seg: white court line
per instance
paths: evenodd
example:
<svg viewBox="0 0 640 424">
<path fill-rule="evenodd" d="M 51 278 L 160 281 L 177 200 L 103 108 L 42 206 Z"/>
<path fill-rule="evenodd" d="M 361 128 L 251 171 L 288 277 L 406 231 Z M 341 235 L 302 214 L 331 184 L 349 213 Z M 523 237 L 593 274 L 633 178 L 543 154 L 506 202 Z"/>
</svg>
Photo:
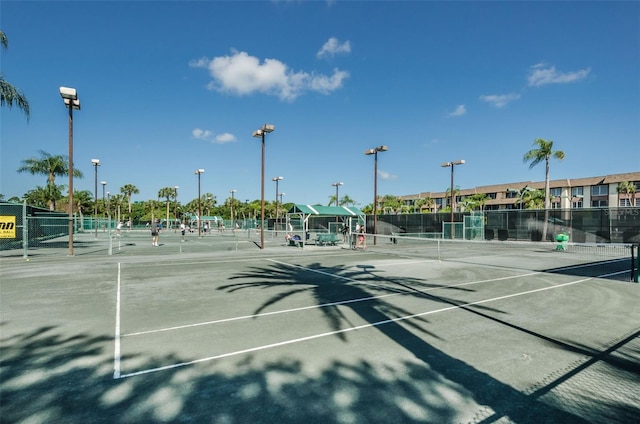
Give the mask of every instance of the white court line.
<svg viewBox="0 0 640 424">
<path fill-rule="evenodd" d="M 274 343 L 222 354 L 185 362 L 159 367 L 144 370 L 120 375 L 120 378 L 127 378 L 177 368 L 229 357 L 273 348 L 307 341 L 338 334 L 375 327 L 390 323 L 403 321 L 414 318 L 467 307 L 534 293 L 563 287 L 591 280 L 592 277 L 582 279 L 561 284 L 497 297 L 443 308 L 436 310 L 395 318 L 343 329 Z M 598 277 L 605 277 L 605 275 Z"/>
<path fill-rule="evenodd" d="M 121 372 L 121 338 L 120 334 L 121 328 L 120 318 L 121 304 L 121 265 L 122 264 L 118 263 L 117 272 L 117 279 L 116 302 L 116 314 L 114 351 L 114 379 L 120 378 Z"/>
<path fill-rule="evenodd" d="M 288 309 L 262 313 L 202 322 L 156 329 L 123 334 L 122 337 L 129 337 L 170 331 L 229 322 L 281 314 L 348 304 L 407 294 L 406 289 L 386 288 L 388 290 L 396 291 L 396 293 L 376 296 L 372 296 L 348 300 Z M 434 287 L 422 290 L 415 289 L 416 292 L 425 293 L 432 291 L 497 281 L 519 278 L 539 274 L 539 271 L 523 274 L 456 284 Z M 267 260 L 288 266 L 293 267 L 339 279 L 345 280 L 351 283 L 379 286 L 373 283 L 365 282 L 342 276 L 329 273 L 323 271 L 283 262 L 271 259 Z"/>
</svg>

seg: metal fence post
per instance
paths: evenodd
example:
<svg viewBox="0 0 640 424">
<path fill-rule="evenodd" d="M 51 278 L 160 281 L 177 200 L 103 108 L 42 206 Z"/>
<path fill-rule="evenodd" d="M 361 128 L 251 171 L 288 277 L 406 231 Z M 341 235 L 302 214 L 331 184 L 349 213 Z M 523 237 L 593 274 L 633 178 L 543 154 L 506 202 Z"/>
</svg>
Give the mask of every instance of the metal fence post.
<svg viewBox="0 0 640 424">
<path fill-rule="evenodd" d="M 640 243 L 639 243 L 635 245 L 636 251 L 636 261 L 635 272 L 636 276 L 634 281 L 637 283 L 640 283 Z M 631 255 L 633 258 L 633 245 L 631 245 Z"/>
<path fill-rule="evenodd" d="M 23 258 L 28 258 L 28 246 L 29 242 L 28 235 L 27 208 L 26 200 L 23 201 L 22 216 L 22 225 L 23 229 L 22 234 L 23 254 Z"/>
</svg>

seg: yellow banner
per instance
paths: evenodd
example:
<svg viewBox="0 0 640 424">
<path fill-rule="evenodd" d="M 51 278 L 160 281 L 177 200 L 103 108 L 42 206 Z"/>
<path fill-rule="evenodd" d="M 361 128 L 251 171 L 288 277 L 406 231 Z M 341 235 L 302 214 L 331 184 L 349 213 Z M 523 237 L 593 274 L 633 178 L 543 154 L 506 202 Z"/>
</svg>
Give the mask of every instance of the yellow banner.
<svg viewBox="0 0 640 424">
<path fill-rule="evenodd" d="M 0 238 L 4 239 L 7 238 L 16 238 L 16 216 L 0 216 Z"/>
</svg>

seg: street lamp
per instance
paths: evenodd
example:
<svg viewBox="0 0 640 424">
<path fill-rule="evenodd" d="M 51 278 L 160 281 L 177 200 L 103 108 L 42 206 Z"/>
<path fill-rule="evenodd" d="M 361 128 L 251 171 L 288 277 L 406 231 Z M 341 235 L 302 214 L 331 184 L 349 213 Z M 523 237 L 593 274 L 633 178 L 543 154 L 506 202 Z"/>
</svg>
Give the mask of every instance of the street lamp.
<svg viewBox="0 0 640 424">
<path fill-rule="evenodd" d="M 376 245 L 376 239 L 375 235 L 377 234 L 377 160 L 378 152 L 388 151 L 388 146 L 383 145 L 372 149 L 365 150 L 365 155 L 374 155 L 374 214 L 373 233 L 374 235 L 373 244 Z"/>
<path fill-rule="evenodd" d="M 230 208 L 231 218 L 231 222 L 232 230 L 235 231 L 234 211 L 233 206 L 234 208 L 234 195 L 237 190 L 233 189 L 230 190 L 231 198 L 231 204 Z"/>
<path fill-rule="evenodd" d="M 331 184 L 333 186 L 335 186 L 336 190 L 336 200 L 335 198 L 336 207 L 340 206 L 339 205 L 338 196 L 339 190 L 339 186 L 341 186 L 345 183 L 341 182 L 336 182 Z"/>
<path fill-rule="evenodd" d="M 276 185 L 275 186 L 276 189 L 275 193 L 276 197 L 275 198 L 276 217 L 275 226 L 274 224 L 275 235 L 277 238 L 277 227 L 279 219 L 278 206 L 278 197 L 279 195 L 278 184 L 280 180 L 284 180 L 283 179 L 284 178 L 282 176 L 274 177 L 273 176 L 272 181 L 275 181 Z"/>
<path fill-rule="evenodd" d="M 466 160 L 459 160 L 451 162 L 446 162 L 441 164 L 442 167 L 451 167 L 451 174 L 450 201 L 451 211 L 450 220 L 451 224 L 450 233 L 450 239 L 454 239 L 454 209 L 455 205 L 454 184 L 454 166 L 464 164 Z"/>
<path fill-rule="evenodd" d="M 264 194 L 264 179 L 265 157 L 265 134 L 267 133 L 274 132 L 275 126 L 271 124 L 264 124 L 261 129 L 255 130 L 252 137 L 261 138 L 262 151 L 261 168 L 261 222 L 260 226 L 261 230 L 261 244 L 260 248 L 264 250 L 264 217 L 265 213 Z"/>
<path fill-rule="evenodd" d="M 100 167 L 100 160 L 98 159 L 91 159 L 91 162 L 95 169 L 95 175 L 94 182 L 95 180 L 94 189 L 94 225 L 95 229 L 94 234 L 95 238 L 97 238 L 97 183 L 98 185 L 97 178 L 97 174 L 98 176 L 97 169 L 99 165 Z"/>
<path fill-rule="evenodd" d="M 102 189 L 102 197 L 103 209 L 105 212 L 105 218 L 106 216 L 106 212 L 105 193 L 105 187 L 107 183 L 106 181 L 101 181 Z M 102 228 L 105 229 L 105 227 Z"/>
<path fill-rule="evenodd" d="M 201 196 L 200 191 L 201 187 L 200 183 L 201 175 L 206 170 L 202 169 L 197 169 L 195 172 L 196 175 L 198 175 L 198 215 L 197 219 L 198 233 L 199 238 L 201 235 L 201 227 L 200 223 L 201 211 Z"/>
<path fill-rule="evenodd" d="M 174 233 L 177 232 L 178 224 L 177 225 L 178 220 L 177 209 L 177 200 L 178 190 L 179 186 L 175 185 L 177 186 L 174 186 L 174 221 L 175 219 L 174 226 Z"/>
<path fill-rule="evenodd" d="M 59 91 L 65 105 L 69 110 L 69 121 L 68 119 L 69 134 L 68 138 L 69 160 L 68 172 L 69 178 L 69 216 L 68 221 L 69 243 L 69 256 L 73 256 L 73 109 L 80 110 L 80 102 L 75 88 L 61 87 L 60 86 Z"/>
</svg>

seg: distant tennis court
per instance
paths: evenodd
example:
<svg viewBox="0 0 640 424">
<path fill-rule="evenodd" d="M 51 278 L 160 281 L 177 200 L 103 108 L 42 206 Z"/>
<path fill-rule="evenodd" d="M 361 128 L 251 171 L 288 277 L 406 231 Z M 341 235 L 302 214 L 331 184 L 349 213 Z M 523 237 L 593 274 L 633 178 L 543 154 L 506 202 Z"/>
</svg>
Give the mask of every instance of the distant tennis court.
<svg viewBox="0 0 640 424">
<path fill-rule="evenodd" d="M 274 237 L 261 252 L 253 241 L 211 236 L 183 242 L 173 237 L 164 238 L 164 246 L 132 246 L 108 257 L 97 252 L 72 258 L 34 257 L 29 263 L 17 258 L 2 259 L 2 415 L 10 422 L 25 421 L 196 422 L 236 423 L 253 422 L 446 423 L 633 422 L 640 412 L 640 321 L 638 285 L 630 281 L 631 253 L 628 246 L 564 246 L 487 242 L 425 241 L 380 236 L 367 238 L 366 249 L 353 250 L 347 245 L 290 247 Z"/>
</svg>

